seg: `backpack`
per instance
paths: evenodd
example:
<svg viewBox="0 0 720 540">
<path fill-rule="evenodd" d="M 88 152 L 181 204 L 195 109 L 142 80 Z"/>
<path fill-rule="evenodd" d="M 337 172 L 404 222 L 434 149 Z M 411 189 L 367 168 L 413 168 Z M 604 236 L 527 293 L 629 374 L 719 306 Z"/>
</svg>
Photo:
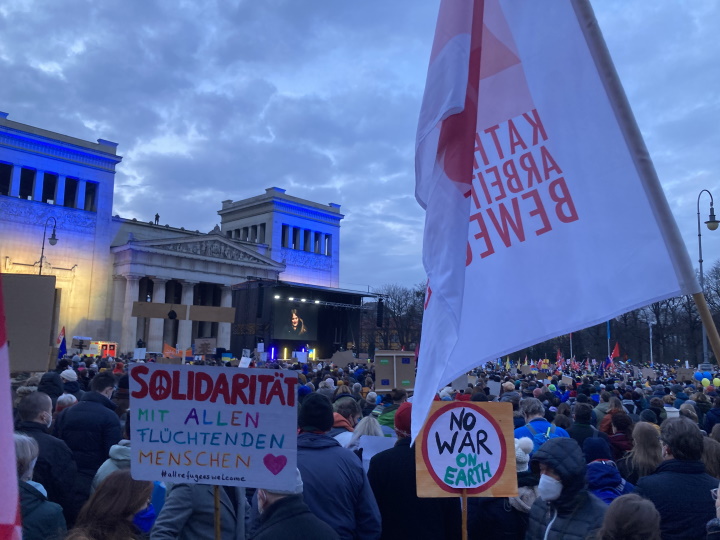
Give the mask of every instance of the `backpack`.
<svg viewBox="0 0 720 540">
<path fill-rule="evenodd" d="M 533 452 L 534 453 L 546 442 L 551 438 L 554 438 L 558 436 L 555 432 L 556 430 L 556 426 L 551 424 L 547 431 L 543 433 L 539 432 L 533 428 L 529 422 L 526 426 L 532 435 L 533 445 L 534 443 Z"/>
</svg>

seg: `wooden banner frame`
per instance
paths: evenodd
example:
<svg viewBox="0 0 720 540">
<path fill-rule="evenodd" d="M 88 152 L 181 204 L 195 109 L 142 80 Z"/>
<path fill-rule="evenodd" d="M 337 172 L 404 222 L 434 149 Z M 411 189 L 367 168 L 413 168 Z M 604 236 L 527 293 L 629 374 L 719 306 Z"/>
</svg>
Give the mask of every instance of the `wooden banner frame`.
<svg viewBox="0 0 720 540">
<path fill-rule="evenodd" d="M 512 404 L 505 402 L 469 402 L 463 401 L 445 402 L 439 401 L 432 404 L 428 418 L 418 436 L 415 450 L 416 468 L 417 496 L 422 498 L 431 497 L 513 497 L 518 496 L 517 475 L 514 445 L 514 428 L 512 414 Z M 465 489 L 449 487 L 443 483 L 439 483 L 433 476 L 425 460 L 425 450 L 427 442 L 426 432 L 433 419 L 452 409 L 464 409 L 472 409 L 479 413 L 492 423 L 501 434 L 504 441 L 504 454 L 500 471 L 500 477 L 487 482 L 488 488 Z"/>
</svg>

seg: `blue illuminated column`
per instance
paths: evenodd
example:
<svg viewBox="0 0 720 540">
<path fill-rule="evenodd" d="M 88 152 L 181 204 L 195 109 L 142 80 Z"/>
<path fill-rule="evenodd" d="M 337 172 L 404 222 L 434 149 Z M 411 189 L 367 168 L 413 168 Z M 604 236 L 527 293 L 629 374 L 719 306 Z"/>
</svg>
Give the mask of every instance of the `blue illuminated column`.
<svg viewBox="0 0 720 540">
<path fill-rule="evenodd" d="M 35 178 L 33 188 L 33 201 L 42 201 L 43 190 L 44 184 L 44 170 L 36 170 L 35 174 Z"/>
</svg>

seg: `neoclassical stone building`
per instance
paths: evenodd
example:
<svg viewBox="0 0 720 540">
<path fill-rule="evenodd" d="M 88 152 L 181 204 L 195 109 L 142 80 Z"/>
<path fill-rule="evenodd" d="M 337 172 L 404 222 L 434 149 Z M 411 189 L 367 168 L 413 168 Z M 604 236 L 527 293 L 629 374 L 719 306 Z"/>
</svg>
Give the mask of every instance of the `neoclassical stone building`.
<svg viewBox="0 0 720 540">
<path fill-rule="evenodd" d="M 250 279 L 274 279 L 337 288 L 339 279 L 339 234 L 342 215 L 338 204 L 323 205 L 294 197 L 279 188 L 268 188 L 263 195 L 240 201 L 222 201 L 219 226 L 207 233 L 112 216 L 115 167 L 121 162 L 116 143 L 100 139 L 94 143 L 11 121 L 6 113 L 0 113 L 0 262 L 4 273 L 37 274 L 40 270 L 40 255 L 44 231 L 49 238 L 54 225 L 57 244 L 45 243 L 42 273 L 56 275 L 54 336 L 63 325 L 68 336 L 78 335 L 120 343 L 120 351 L 130 351 L 141 338 L 149 351 L 161 351 L 163 343 L 188 349 L 195 338 L 216 337 L 218 347 L 230 349 L 231 323 L 141 318 L 131 316 L 134 301 L 229 307 L 232 303 L 231 287 Z"/>
</svg>

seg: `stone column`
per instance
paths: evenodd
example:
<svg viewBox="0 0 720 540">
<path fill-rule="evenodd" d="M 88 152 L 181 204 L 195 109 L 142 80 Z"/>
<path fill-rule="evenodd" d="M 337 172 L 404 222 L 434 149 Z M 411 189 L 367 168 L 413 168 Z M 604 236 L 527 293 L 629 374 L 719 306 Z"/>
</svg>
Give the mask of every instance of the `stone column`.
<svg viewBox="0 0 720 540">
<path fill-rule="evenodd" d="M 224 348 L 228 350 L 230 349 L 231 335 L 231 323 L 220 322 L 222 323 L 218 323 L 217 346 L 219 348 Z M 232 307 L 232 290 L 230 286 L 221 286 L 221 307 Z"/>
<path fill-rule="evenodd" d="M 259 225 L 258 240 L 258 242 L 263 244 L 265 243 L 266 229 L 266 225 L 267 224 L 263 223 Z"/>
<path fill-rule="evenodd" d="M 192 320 L 178 320 L 178 334 L 177 343 L 182 350 L 190 348 L 192 344 Z M 181 303 L 188 306 L 193 305 L 194 292 L 194 288 L 197 282 L 189 281 L 182 281 L 182 292 Z"/>
<path fill-rule="evenodd" d="M 321 233 L 320 235 L 319 248 L 319 253 L 323 255 L 327 255 L 327 241 L 328 235 L 324 234 L 326 233 Z"/>
<path fill-rule="evenodd" d="M 291 246 L 291 231 L 292 231 L 291 227 L 287 225 L 283 225 L 281 231 L 282 238 L 281 239 L 281 246 L 286 248 Z"/>
<path fill-rule="evenodd" d="M 66 176 L 59 174 L 57 178 L 56 188 L 54 197 L 55 205 L 62 206 L 64 205 L 64 201 L 65 187 Z"/>
<path fill-rule="evenodd" d="M 258 229 L 257 225 L 252 225 L 250 228 L 250 236 L 249 241 L 256 243 L 257 243 L 258 239 Z"/>
<path fill-rule="evenodd" d="M 163 339 L 164 319 L 160 318 L 151 318 L 149 324 L 149 328 L 147 348 L 152 351 L 163 351 Z M 153 288 L 152 303 L 165 303 L 165 287 L 168 280 L 163 278 L 152 278 L 153 284 Z"/>
<path fill-rule="evenodd" d="M 22 170 L 22 166 L 14 163 L 12 170 L 11 182 L 9 194 L 12 197 L 19 197 L 20 193 L 21 176 Z"/>
<path fill-rule="evenodd" d="M 175 347 L 177 343 L 177 337 L 175 334 L 175 327 L 176 321 L 169 319 L 163 319 L 163 340 L 173 347 Z M 165 302 L 171 304 L 175 303 L 175 286 L 173 283 L 173 286 L 169 293 L 171 297 L 168 297 L 167 286 L 166 287 L 166 293 Z"/>
<path fill-rule="evenodd" d="M 85 204 L 86 181 L 84 180 L 78 179 L 77 185 L 76 198 L 74 207 L 78 209 L 84 210 Z"/>
<path fill-rule="evenodd" d="M 113 275 L 113 288 L 111 308 L 111 317 L 110 340 L 120 342 L 122 339 L 123 317 L 126 281 L 124 277 L 120 275 Z"/>
<path fill-rule="evenodd" d="M 139 299 L 139 281 L 142 276 L 134 275 L 125 276 L 126 280 L 123 315 L 122 330 L 122 337 L 120 345 L 121 352 L 131 352 L 136 348 L 137 334 L 137 317 L 132 317 L 132 311 L 133 303 Z"/>
<path fill-rule="evenodd" d="M 35 176 L 35 180 L 33 186 L 33 201 L 42 201 L 44 181 L 44 171 L 40 170 L 36 170 Z"/>
</svg>

